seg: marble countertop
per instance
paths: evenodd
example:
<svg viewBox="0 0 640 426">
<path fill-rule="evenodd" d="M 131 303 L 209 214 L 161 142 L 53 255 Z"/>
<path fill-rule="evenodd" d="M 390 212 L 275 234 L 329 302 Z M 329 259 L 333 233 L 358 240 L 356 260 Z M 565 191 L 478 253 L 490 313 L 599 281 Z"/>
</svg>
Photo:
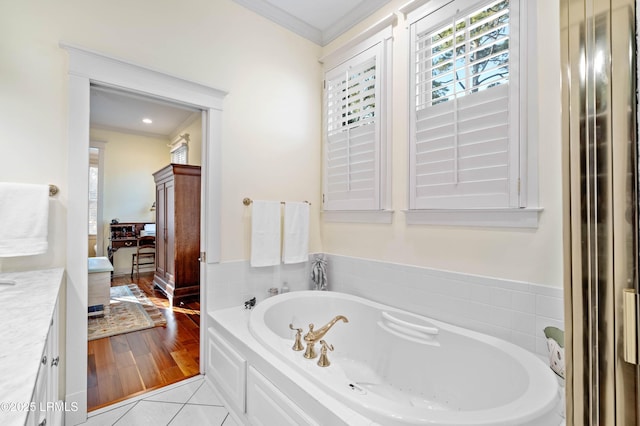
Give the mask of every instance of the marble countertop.
<svg viewBox="0 0 640 426">
<path fill-rule="evenodd" d="M 24 272 L 0 273 L 0 282 L 7 280 L 15 281 L 14 285 L 0 285 L 0 425 L 24 424 L 28 413 L 24 410 L 16 411 L 16 404 L 25 404 L 31 401 L 33 392 L 53 313 L 64 274 L 64 268 L 49 269 Z"/>
</svg>

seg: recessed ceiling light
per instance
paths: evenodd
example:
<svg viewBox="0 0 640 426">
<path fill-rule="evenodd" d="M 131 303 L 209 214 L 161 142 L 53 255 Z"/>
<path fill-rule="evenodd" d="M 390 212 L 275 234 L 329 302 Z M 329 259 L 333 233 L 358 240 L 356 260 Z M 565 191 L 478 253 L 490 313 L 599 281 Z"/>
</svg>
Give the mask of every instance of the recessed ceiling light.
<svg viewBox="0 0 640 426">
<path fill-rule="evenodd" d="M 149 118 L 143 118 L 142 121 L 143 123 L 148 124 L 152 124 L 153 121 Z"/>
</svg>

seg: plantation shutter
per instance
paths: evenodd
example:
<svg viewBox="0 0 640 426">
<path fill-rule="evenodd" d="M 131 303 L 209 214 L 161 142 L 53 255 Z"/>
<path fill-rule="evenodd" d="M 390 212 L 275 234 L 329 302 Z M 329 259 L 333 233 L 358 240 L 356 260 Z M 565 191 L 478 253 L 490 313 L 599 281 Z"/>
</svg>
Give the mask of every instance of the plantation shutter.
<svg viewBox="0 0 640 426">
<path fill-rule="evenodd" d="M 171 151 L 171 163 L 176 164 L 187 164 L 188 144 L 181 144 L 176 148 Z"/>
<path fill-rule="evenodd" d="M 503 0 L 481 3 L 458 0 L 450 3 L 412 25 L 412 63 L 411 134 L 412 138 L 410 158 L 411 182 L 410 209 L 467 208 L 501 208 L 518 207 L 519 145 L 517 68 L 511 63 L 518 57 L 511 50 L 516 40 L 509 0 Z"/>
<path fill-rule="evenodd" d="M 327 72 L 325 76 L 325 98 L 324 189 L 324 210 L 364 210 L 379 209 L 380 175 L 380 121 L 377 104 L 380 100 L 378 77 L 379 73 L 379 49 L 375 46 Z"/>
</svg>

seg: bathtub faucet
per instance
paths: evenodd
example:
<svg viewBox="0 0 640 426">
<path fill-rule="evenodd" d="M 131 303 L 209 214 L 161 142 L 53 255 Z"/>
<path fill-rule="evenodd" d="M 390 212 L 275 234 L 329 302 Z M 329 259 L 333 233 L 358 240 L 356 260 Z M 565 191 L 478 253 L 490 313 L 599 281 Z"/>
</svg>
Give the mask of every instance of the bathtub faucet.
<svg viewBox="0 0 640 426">
<path fill-rule="evenodd" d="M 317 330 L 314 330 L 314 325 L 309 323 L 309 332 L 304 336 L 304 340 L 307 345 L 304 357 L 308 359 L 314 359 L 317 355 L 315 351 L 315 343 L 321 340 L 325 335 L 338 321 L 342 320 L 343 322 L 348 323 L 348 319 L 344 315 L 339 315 L 335 317 L 325 325 Z"/>
</svg>

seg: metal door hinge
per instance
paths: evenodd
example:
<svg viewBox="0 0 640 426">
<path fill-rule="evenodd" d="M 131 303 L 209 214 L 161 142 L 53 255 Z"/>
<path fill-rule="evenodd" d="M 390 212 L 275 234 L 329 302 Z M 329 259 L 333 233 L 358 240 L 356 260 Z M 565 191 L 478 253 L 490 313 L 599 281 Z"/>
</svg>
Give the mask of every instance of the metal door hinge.
<svg viewBox="0 0 640 426">
<path fill-rule="evenodd" d="M 624 360 L 629 363 L 638 364 L 638 301 L 638 296 L 634 289 L 623 289 L 623 338 Z"/>
<path fill-rule="evenodd" d="M 200 257 L 197 259 L 201 262 L 206 263 L 206 252 L 200 252 Z"/>
</svg>

